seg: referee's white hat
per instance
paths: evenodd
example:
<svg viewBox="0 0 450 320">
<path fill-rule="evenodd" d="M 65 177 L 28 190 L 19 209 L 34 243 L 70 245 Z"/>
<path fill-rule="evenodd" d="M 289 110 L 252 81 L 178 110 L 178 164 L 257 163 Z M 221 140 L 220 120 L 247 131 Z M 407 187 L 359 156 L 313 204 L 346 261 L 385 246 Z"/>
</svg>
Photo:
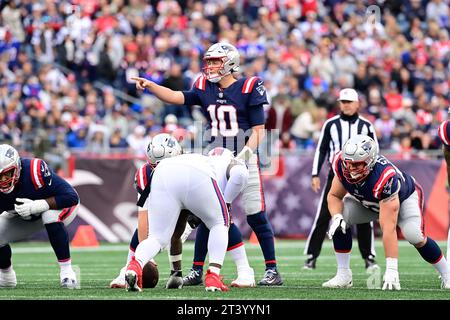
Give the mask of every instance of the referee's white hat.
<svg viewBox="0 0 450 320">
<path fill-rule="evenodd" d="M 350 88 L 345 88 L 340 91 L 338 101 L 359 101 L 358 97 L 358 93 L 354 89 Z"/>
</svg>

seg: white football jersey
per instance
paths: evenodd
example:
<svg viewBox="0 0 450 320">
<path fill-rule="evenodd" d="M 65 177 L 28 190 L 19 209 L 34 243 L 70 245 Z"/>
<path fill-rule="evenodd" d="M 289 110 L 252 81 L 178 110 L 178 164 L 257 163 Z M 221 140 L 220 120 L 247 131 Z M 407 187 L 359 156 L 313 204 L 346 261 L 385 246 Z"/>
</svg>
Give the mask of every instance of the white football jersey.
<svg viewBox="0 0 450 320">
<path fill-rule="evenodd" d="M 225 154 L 223 155 L 207 156 L 199 154 L 184 154 L 172 158 L 168 158 L 163 160 L 158 164 L 157 168 L 165 164 L 177 164 L 195 168 L 203 172 L 207 175 L 216 180 L 222 192 L 224 191 L 227 184 L 227 170 L 232 158 Z"/>
</svg>

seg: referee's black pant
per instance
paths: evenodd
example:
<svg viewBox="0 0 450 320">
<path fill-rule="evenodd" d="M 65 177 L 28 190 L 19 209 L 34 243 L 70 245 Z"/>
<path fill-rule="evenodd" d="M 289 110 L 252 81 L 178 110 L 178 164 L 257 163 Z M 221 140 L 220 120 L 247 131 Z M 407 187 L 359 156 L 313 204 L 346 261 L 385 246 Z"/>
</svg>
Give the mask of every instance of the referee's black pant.
<svg viewBox="0 0 450 320">
<path fill-rule="evenodd" d="M 334 175 L 333 170 L 330 170 L 325 188 L 322 190 L 321 198 L 315 219 L 306 244 L 304 254 L 308 255 L 308 258 L 317 258 L 320 254 L 323 242 L 324 241 L 331 217 L 328 208 L 327 196 L 331 186 Z M 365 223 L 356 225 L 359 250 L 363 259 L 371 258 L 375 258 L 375 251 L 373 245 L 373 223 Z"/>
</svg>

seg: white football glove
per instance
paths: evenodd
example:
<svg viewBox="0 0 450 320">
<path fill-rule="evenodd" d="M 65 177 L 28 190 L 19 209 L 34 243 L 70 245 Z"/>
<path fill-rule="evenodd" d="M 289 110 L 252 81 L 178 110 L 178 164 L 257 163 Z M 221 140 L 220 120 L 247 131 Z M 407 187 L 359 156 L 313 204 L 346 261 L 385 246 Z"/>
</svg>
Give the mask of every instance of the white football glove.
<svg viewBox="0 0 450 320">
<path fill-rule="evenodd" d="M 25 198 L 16 198 L 16 202 L 20 203 L 22 204 L 15 204 L 15 211 L 22 217 L 26 219 L 27 218 L 31 215 L 37 214 L 49 210 L 49 205 L 46 200 L 32 200 Z"/>
<path fill-rule="evenodd" d="M 382 290 L 401 290 L 399 278 L 398 267 L 397 268 L 398 263 L 396 258 L 386 258 L 386 270 L 383 279 L 384 283 L 383 284 Z"/>
<path fill-rule="evenodd" d="M 248 160 L 252 157 L 253 153 L 252 149 L 247 146 L 244 146 L 244 147 L 241 151 L 236 157 L 238 159 L 239 159 L 246 161 L 250 161 Z"/>
<path fill-rule="evenodd" d="M 331 240 L 334 234 L 339 227 L 341 228 L 343 233 L 345 234 L 346 232 L 347 225 L 343 218 L 343 215 L 341 214 L 334 214 L 332 218 L 332 223 L 327 233 L 330 240 Z"/>
</svg>

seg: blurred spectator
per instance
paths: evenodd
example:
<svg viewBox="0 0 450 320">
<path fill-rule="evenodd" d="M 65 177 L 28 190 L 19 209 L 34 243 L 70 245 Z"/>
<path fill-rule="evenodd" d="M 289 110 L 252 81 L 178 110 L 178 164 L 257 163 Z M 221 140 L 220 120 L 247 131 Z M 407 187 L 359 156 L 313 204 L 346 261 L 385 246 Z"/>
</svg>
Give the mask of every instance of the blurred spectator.
<svg viewBox="0 0 450 320">
<path fill-rule="evenodd" d="M 86 130 L 93 124 L 106 126 L 109 132 L 94 134 L 90 146 L 93 152 L 105 152 L 105 145 L 99 142 L 114 140 L 113 145 L 124 145 L 122 140 L 131 139 L 130 151 L 140 138 L 134 138 L 134 128 L 140 124 L 149 135 L 162 132 L 166 115 L 174 115 L 177 119 L 176 130 L 189 139 L 195 136 L 191 110 L 184 106 L 164 106 L 148 92 L 139 93 L 130 77 L 144 76 L 175 90 L 188 90 L 201 74 L 202 55 L 213 42 L 228 41 L 236 45 L 241 54 L 241 76 L 257 74 L 265 81 L 269 101 L 273 107 L 277 96 L 286 96 L 293 120 L 291 129 L 283 131 L 282 140 L 285 147 L 291 146 L 287 132 L 302 132 L 301 123 L 305 123 L 308 134 L 299 133 L 317 144 L 317 139 L 311 128 L 321 122 L 312 118 L 326 110 L 329 117 L 336 113 L 336 95 L 342 87 L 354 87 L 360 95 L 362 111 L 373 120 L 380 119 L 379 123 L 387 142 L 383 147 L 396 148 L 401 144 L 407 145 L 406 135 L 410 136 L 412 149 L 437 149 L 434 133 L 450 101 L 450 75 L 449 0 L 416 0 L 379 2 L 381 16 L 366 16 L 366 8 L 375 1 L 264 1 L 262 6 L 258 1 L 181 1 L 76 1 L 9 1 L 2 3 L 0 30 L 0 136 L 13 142 L 20 150 L 53 149 L 64 140 L 67 147 L 85 149 L 88 145 Z M 385 130 L 388 116 L 396 121 L 395 131 Z M 42 129 L 50 144 L 42 142 Z"/>
</svg>

